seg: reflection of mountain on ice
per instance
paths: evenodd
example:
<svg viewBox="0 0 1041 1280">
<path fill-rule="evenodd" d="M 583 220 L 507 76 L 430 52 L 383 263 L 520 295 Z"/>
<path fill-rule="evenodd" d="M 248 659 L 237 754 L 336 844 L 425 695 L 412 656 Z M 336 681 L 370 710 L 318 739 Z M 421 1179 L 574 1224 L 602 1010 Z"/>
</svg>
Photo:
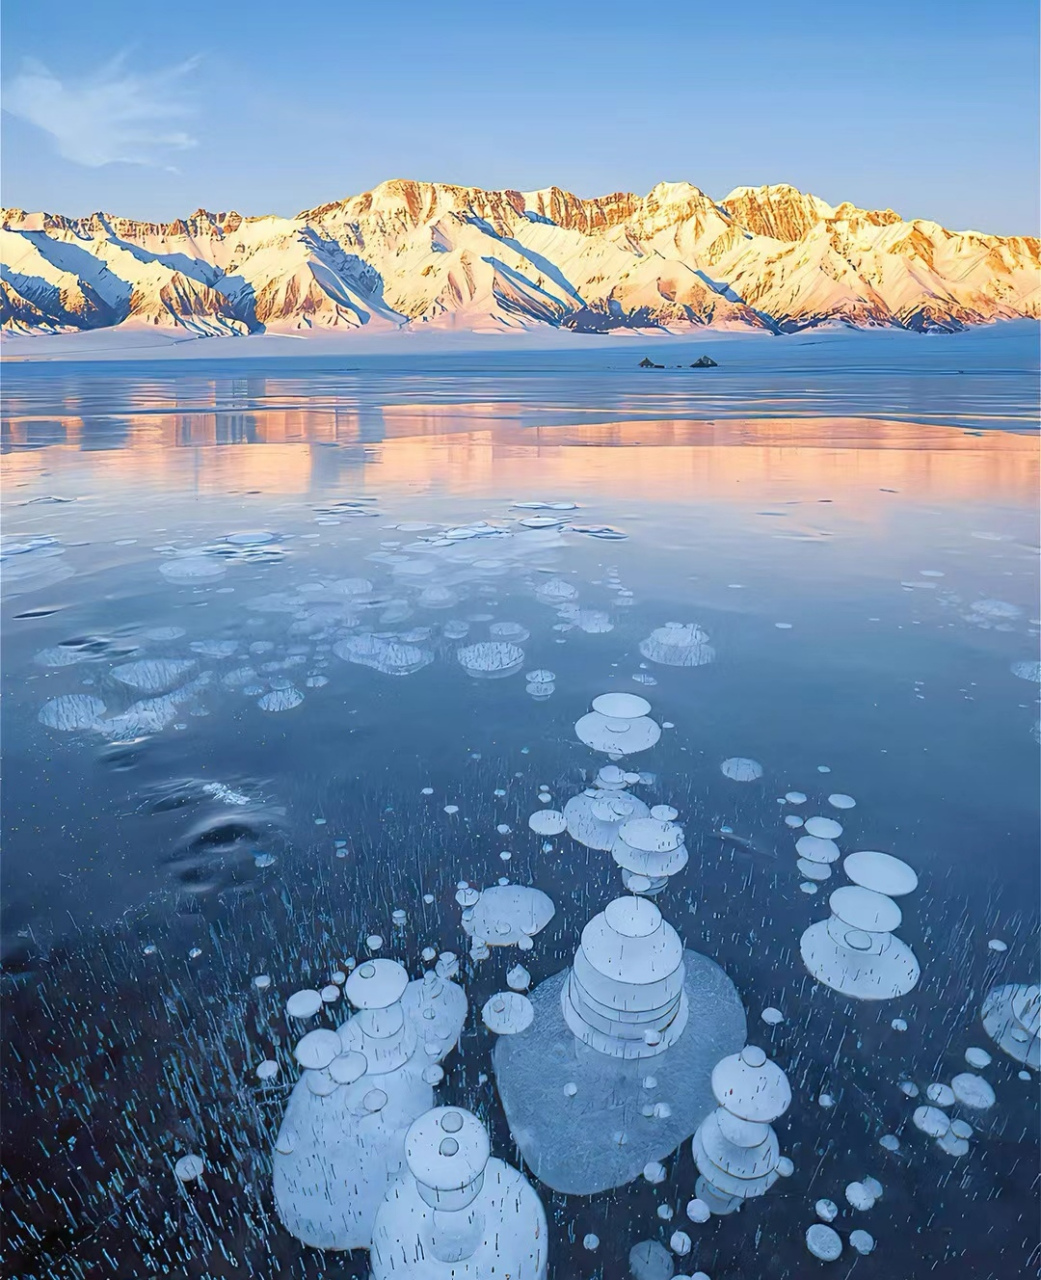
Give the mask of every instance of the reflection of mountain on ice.
<svg viewBox="0 0 1041 1280">
<path fill-rule="evenodd" d="M 687 331 L 707 326 L 787 332 L 828 322 L 926 331 L 1040 314 L 1037 239 L 950 231 L 933 222 L 826 202 L 785 185 L 737 189 L 718 203 L 688 183 L 660 183 L 644 198 L 626 192 L 586 200 L 556 188 L 524 193 L 395 180 L 367 193 L 302 212 L 294 219 L 203 211 L 164 225 L 94 214 L 84 219 L 7 209 L 0 237 L 2 327 L 24 333 L 103 328 L 125 323 L 209 335 L 246 334 L 263 330 L 388 330 L 405 326 L 494 333 L 550 326 L 598 333 L 629 329 Z"/>
</svg>

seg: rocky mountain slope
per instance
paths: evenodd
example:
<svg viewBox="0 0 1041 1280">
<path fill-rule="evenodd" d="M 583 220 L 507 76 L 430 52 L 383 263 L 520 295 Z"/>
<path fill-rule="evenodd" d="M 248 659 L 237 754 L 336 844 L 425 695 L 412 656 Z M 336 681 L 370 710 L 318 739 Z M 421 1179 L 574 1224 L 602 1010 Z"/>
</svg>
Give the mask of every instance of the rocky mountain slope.
<svg viewBox="0 0 1041 1280">
<path fill-rule="evenodd" d="M 201 334 L 429 326 L 484 331 L 550 325 L 597 333 L 619 328 L 685 332 L 706 325 L 792 331 L 828 322 L 944 331 L 1001 319 L 1041 316 L 1038 239 L 950 231 L 935 223 L 842 204 L 835 207 L 787 185 L 737 189 L 718 203 L 690 183 L 659 184 L 646 196 L 621 193 L 585 200 L 556 187 L 524 194 L 395 179 L 367 193 L 305 211 L 293 219 L 204 212 L 164 225 L 95 214 L 85 219 L 5 209 L 0 232 L 0 317 L 6 330 L 35 333 L 125 325 L 181 328 Z"/>
</svg>

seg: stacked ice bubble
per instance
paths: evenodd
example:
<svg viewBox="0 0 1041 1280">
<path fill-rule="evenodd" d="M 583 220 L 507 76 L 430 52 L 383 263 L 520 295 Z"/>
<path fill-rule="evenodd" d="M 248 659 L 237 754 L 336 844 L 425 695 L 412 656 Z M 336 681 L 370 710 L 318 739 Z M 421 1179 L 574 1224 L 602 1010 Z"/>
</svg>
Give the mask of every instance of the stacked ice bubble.
<svg viewBox="0 0 1041 1280">
<path fill-rule="evenodd" d="M 705 631 L 698 624 L 669 622 L 665 626 L 655 629 L 639 646 L 641 654 L 649 660 L 662 665 L 688 667 L 708 664 L 715 660 L 715 652 Z"/>
<path fill-rule="evenodd" d="M 726 1215 L 739 1208 L 745 1200 L 764 1195 L 778 1178 L 782 1169 L 777 1137 L 771 1123 L 787 1111 L 792 1095 L 785 1073 L 770 1060 L 762 1049 L 750 1045 L 720 1061 L 712 1072 L 712 1089 L 719 1106 L 701 1123 L 693 1139 L 693 1154 L 699 1173 L 695 1194 L 715 1214 Z"/>
<path fill-rule="evenodd" d="M 686 1025 L 688 1010 L 684 989 L 683 943 L 652 902 L 634 896 L 617 899 L 586 925 L 561 1000 L 566 1022 L 577 1039 L 603 1053 L 620 1058 L 646 1058 L 662 1052 L 677 1040 Z"/>
<path fill-rule="evenodd" d="M 917 885 L 917 876 L 907 864 L 883 852 L 861 851 L 846 857 L 843 868 L 854 883 L 837 890 L 830 895 L 831 918 L 811 925 L 802 935 L 800 948 L 803 960 L 810 973 L 824 984 L 848 996 L 868 1000 L 891 999 L 913 990 L 920 975 L 920 966 L 910 947 L 892 932 L 899 926 L 903 915 L 893 897 L 910 893 Z"/>
<path fill-rule="evenodd" d="M 323 1249 L 368 1248 L 375 1214 L 383 1195 L 400 1171 L 406 1131 L 413 1120 L 433 1106 L 433 1084 L 441 1078 L 439 1063 L 454 1047 L 466 1017 L 467 1001 L 460 987 L 429 970 L 422 980 L 410 982 L 405 968 L 392 960 L 376 959 L 362 962 L 345 982 L 345 993 L 358 1012 L 335 1031 L 321 1029 L 304 1036 L 295 1053 L 304 1070 L 291 1095 L 273 1152 L 275 1208 L 286 1229 L 305 1243 Z M 313 1017 L 323 1005 L 319 993 L 297 993 L 319 995 L 318 1004 L 293 996 L 286 1012 L 293 1018 Z"/>
<path fill-rule="evenodd" d="M 499 1038 L 493 1056 L 497 1082 L 510 1127 L 530 1168 L 550 1187 L 570 1194 L 591 1194 L 632 1181 L 648 1164 L 662 1159 L 693 1133 L 712 1105 L 710 1077 L 714 1063 L 743 1044 L 745 1024 L 739 997 L 726 975 L 708 958 L 687 950 L 655 904 L 644 896 L 618 897 L 585 925 L 572 967 L 540 984 L 530 995 L 531 1021 L 522 1031 Z M 695 1027 L 688 1013 L 693 1006 L 700 1012 Z"/>
<path fill-rule="evenodd" d="M 610 852 L 613 847 L 618 831 L 623 823 L 633 818 L 646 817 L 649 812 L 647 805 L 637 797 L 628 792 L 627 787 L 639 781 L 639 773 L 626 773 L 614 764 L 602 767 L 593 786 L 568 800 L 564 807 L 563 814 L 569 835 L 577 842 L 589 848 Z"/>
<path fill-rule="evenodd" d="M 675 875 L 687 864 L 688 854 L 684 841 L 683 829 L 675 822 L 658 817 L 650 816 L 628 819 L 619 826 L 611 851 L 612 857 L 621 869 L 623 883 L 630 892 L 641 894 L 658 894 L 667 884 L 670 876 Z"/>
<path fill-rule="evenodd" d="M 404 1171 L 384 1197 L 375 1215 L 370 1258 L 372 1280 L 456 1280 L 460 1277 L 504 1275 L 521 1280 L 544 1280 L 547 1269 L 547 1225 L 544 1210 L 535 1191 L 516 1169 L 491 1156 L 489 1136 L 477 1117 L 462 1108 L 440 1107 L 428 1111 L 413 1121 L 404 1139 Z"/>
<path fill-rule="evenodd" d="M 599 696 L 593 700 L 591 711 L 579 719 L 575 727 L 578 738 L 592 749 L 606 753 L 615 759 L 647 750 L 657 742 L 661 733 L 660 727 L 650 716 L 651 704 L 637 695 L 621 693 L 607 693 Z"/>
</svg>

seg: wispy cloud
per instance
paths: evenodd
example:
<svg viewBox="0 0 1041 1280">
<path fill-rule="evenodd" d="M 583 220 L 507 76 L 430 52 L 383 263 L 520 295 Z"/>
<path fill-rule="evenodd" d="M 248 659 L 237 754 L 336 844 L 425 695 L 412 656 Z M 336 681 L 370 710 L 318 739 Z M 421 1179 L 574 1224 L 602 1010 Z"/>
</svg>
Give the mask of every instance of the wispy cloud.
<svg viewBox="0 0 1041 1280">
<path fill-rule="evenodd" d="M 193 147 L 197 140 L 181 127 L 193 113 L 185 91 L 184 78 L 199 64 L 197 57 L 162 70 L 139 74 L 127 69 L 125 55 L 119 55 L 89 77 L 61 80 L 40 62 L 27 60 L 20 71 L 3 89 L 3 108 L 11 114 L 32 123 L 50 135 L 59 154 L 77 164 L 93 167 L 119 162 L 158 167 L 168 166 L 172 154 Z"/>
</svg>

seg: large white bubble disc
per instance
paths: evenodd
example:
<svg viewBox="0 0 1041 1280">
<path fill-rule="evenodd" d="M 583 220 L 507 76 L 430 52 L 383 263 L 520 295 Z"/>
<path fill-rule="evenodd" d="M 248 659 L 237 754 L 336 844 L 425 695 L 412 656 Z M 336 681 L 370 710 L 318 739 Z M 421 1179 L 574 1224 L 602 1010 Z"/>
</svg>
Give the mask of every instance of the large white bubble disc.
<svg viewBox="0 0 1041 1280">
<path fill-rule="evenodd" d="M 613 692 L 600 695 L 593 699 L 592 704 L 593 710 L 611 719 L 632 719 L 648 715 L 651 710 L 651 704 L 645 699 L 636 695 L 622 692 Z"/>
<path fill-rule="evenodd" d="M 320 1070 L 327 1067 L 341 1052 L 340 1039 L 336 1032 L 328 1029 L 319 1029 L 307 1033 L 296 1045 L 294 1052 L 297 1062 L 307 1070 Z"/>
<path fill-rule="evenodd" d="M 655 721 L 645 716 L 632 719 L 611 719 L 596 711 L 591 711 L 579 719 L 575 727 L 578 738 L 590 748 L 618 757 L 644 751 L 655 745 L 661 734 L 661 729 Z"/>
<path fill-rule="evenodd" d="M 835 820 L 817 815 L 806 819 L 804 825 L 805 831 L 812 836 L 828 840 L 836 840 L 843 834 L 843 826 Z"/>
<path fill-rule="evenodd" d="M 850 880 L 866 889 L 891 897 L 903 896 L 915 890 L 918 884 L 917 874 L 907 863 L 887 853 L 862 849 L 850 854 L 843 861 L 843 869 Z"/>
<path fill-rule="evenodd" d="M 733 781 L 745 783 L 757 780 L 763 776 L 763 767 L 759 762 L 749 758 L 735 757 L 724 760 L 720 766 L 722 774 Z"/>
<path fill-rule="evenodd" d="M 852 928 L 872 933 L 890 933 L 900 925 L 902 917 L 900 909 L 894 901 L 885 895 L 856 885 L 839 888 L 829 897 L 829 904 L 834 915 Z"/>
</svg>

